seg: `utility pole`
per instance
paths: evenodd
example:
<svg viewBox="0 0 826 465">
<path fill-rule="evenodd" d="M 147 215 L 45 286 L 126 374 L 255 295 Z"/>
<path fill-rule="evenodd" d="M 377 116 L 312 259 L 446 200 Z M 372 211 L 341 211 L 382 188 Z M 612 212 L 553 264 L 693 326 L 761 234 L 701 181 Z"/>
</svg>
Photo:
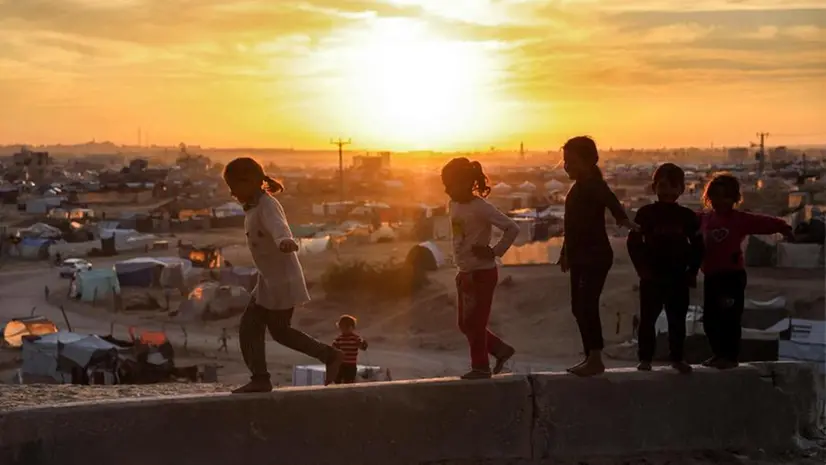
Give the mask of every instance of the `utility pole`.
<svg viewBox="0 0 826 465">
<path fill-rule="evenodd" d="M 351 144 L 351 139 L 348 139 L 345 141 L 340 138 L 337 140 L 330 140 L 330 143 L 338 147 L 339 163 L 339 170 L 340 192 L 340 201 L 343 202 L 345 194 L 344 189 L 344 181 L 343 158 L 343 146 Z"/>
<path fill-rule="evenodd" d="M 769 133 L 760 132 L 761 133 L 756 133 L 760 140 L 759 145 L 758 160 L 759 164 L 758 173 L 758 179 L 762 179 L 763 174 L 765 165 L 765 140 L 769 135 Z"/>
</svg>

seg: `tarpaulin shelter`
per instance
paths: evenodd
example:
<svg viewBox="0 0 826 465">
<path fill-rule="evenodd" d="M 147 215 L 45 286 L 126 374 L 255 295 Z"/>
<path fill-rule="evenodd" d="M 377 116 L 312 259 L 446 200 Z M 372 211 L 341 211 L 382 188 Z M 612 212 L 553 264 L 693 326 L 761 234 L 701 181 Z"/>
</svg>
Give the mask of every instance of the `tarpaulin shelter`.
<svg viewBox="0 0 826 465">
<path fill-rule="evenodd" d="M 40 336 L 58 332 L 58 329 L 53 322 L 46 318 L 41 316 L 34 316 L 30 317 L 10 319 L 6 324 L 0 327 L 0 334 L 2 337 L 2 345 L 16 348 L 22 346 L 22 342 L 24 336 Z"/>
<path fill-rule="evenodd" d="M 38 260 L 43 259 L 47 259 L 49 255 L 49 246 L 54 243 L 54 239 L 46 238 L 23 237 L 17 246 L 20 258 Z"/>
<path fill-rule="evenodd" d="M 250 293 L 241 286 L 230 286 L 222 285 L 216 282 L 205 282 L 197 285 L 189 294 L 186 301 L 182 302 L 178 310 L 178 318 L 191 321 L 200 320 L 214 320 L 228 318 L 242 313 L 250 301 Z"/>
<path fill-rule="evenodd" d="M 428 241 L 417 244 L 410 249 L 404 262 L 418 270 L 425 271 L 434 271 L 445 265 L 446 261 L 444 254 L 435 243 Z"/>
<path fill-rule="evenodd" d="M 252 291 L 256 284 L 257 280 L 257 269 L 253 267 L 239 267 L 225 267 L 220 269 L 220 284 L 227 286 L 238 286 L 242 287 L 248 291 Z"/>
<path fill-rule="evenodd" d="M 108 371 L 114 374 L 121 348 L 94 335 L 88 335 L 69 332 L 58 332 L 46 335 L 23 340 L 23 363 L 21 371 L 25 382 L 68 383 L 77 382 L 84 377 L 88 369 L 95 369 Z"/>
<path fill-rule="evenodd" d="M 99 301 L 110 298 L 115 295 L 119 295 L 121 291 L 119 280 L 115 270 L 111 269 L 93 269 L 77 273 L 71 288 L 71 297 L 78 298 L 85 302 Z"/>
</svg>

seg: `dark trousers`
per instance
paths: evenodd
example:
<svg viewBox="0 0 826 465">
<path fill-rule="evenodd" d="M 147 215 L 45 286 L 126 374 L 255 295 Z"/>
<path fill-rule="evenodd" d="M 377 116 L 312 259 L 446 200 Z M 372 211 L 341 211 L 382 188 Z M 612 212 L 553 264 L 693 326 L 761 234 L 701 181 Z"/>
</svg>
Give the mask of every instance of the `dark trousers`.
<svg viewBox="0 0 826 465">
<path fill-rule="evenodd" d="M 581 336 L 584 352 L 586 356 L 593 350 L 602 350 L 604 345 L 600 315 L 600 297 L 609 271 L 611 267 L 611 260 L 603 263 L 599 262 L 585 265 L 572 265 L 570 269 L 571 291 L 571 305 Z"/>
<path fill-rule="evenodd" d="M 676 362 L 683 361 L 686 332 L 686 318 L 689 302 L 689 288 L 683 276 L 658 280 L 645 280 L 640 282 L 640 321 L 638 331 L 638 356 L 640 361 L 652 362 L 655 353 L 656 343 L 656 322 L 664 307 L 666 313 L 668 324 L 670 359 Z"/>
<path fill-rule="evenodd" d="M 343 363 L 340 367 L 337 377 L 334 384 L 351 384 L 355 382 L 357 375 L 357 364 Z"/>
<path fill-rule="evenodd" d="M 747 276 L 744 270 L 729 272 L 723 272 L 706 275 L 704 279 L 704 303 L 703 326 L 714 356 L 733 361 L 738 359 L 742 334 L 742 320 L 745 299 L 744 294 L 747 281 Z"/>
<path fill-rule="evenodd" d="M 487 270 L 479 270 L 471 272 L 461 272 L 456 275 L 456 282 L 458 295 L 457 312 L 458 326 L 465 335 L 469 344 L 472 368 L 482 370 L 490 370 L 489 355 L 497 356 L 508 346 L 504 341 L 488 329 L 494 293 L 498 280 L 498 271 L 495 267 Z"/>
<path fill-rule="evenodd" d="M 239 342 L 243 358 L 252 375 L 252 380 L 263 379 L 269 380 L 270 376 L 267 368 L 265 338 L 265 329 L 269 330 L 270 334 L 275 341 L 284 346 L 317 359 L 326 364 L 334 349 L 323 343 L 292 327 L 291 322 L 294 310 L 290 309 L 282 310 L 271 310 L 256 304 L 252 299 L 241 318 L 239 334 Z"/>
</svg>

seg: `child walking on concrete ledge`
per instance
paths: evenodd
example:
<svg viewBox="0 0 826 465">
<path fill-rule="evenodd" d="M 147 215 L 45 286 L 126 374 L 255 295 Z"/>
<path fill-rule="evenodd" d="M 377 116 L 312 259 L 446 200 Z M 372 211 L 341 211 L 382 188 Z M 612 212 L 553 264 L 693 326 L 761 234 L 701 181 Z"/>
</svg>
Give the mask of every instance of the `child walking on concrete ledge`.
<svg viewBox="0 0 826 465">
<path fill-rule="evenodd" d="M 695 212 L 677 203 L 685 188 L 685 175 L 683 169 L 672 163 L 666 163 L 655 169 L 652 187 L 657 196 L 657 202 L 641 207 L 634 218 L 641 230 L 629 234 L 627 242 L 628 251 L 640 279 L 640 312 L 638 334 L 639 371 L 651 371 L 656 346 L 656 322 L 664 307 L 667 316 L 671 367 L 684 374 L 692 372 L 692 367 L 684 361 L 684 345 L 686 333 L 686 317 L 689 305 L 690 289 L 695 287 L 703 252 L 703 243 L 699 228 L 699 220 Z"/>
<path fill-rule="evenodd" d="M 635 230 L 639 228 L 628 217 L 622 206 L 605 181 L 597 164 L 599 158 L 596 144 L 590 137 L 580 136 L 568 140 L 563 148 L 564 168 L 574 182 L 565 198 L 564 229 L 564 240 L 559 263 L 563 272 L 570 271 L 571 291 L 571 306 L 581 335 L 585 359 L 567 371 L 580 376 L 591 376 L 603 373 L 605 369 L 601 353 L 604 346 L 600 315 L 600 296 L 606 279 L 613 262 L 613 252 L 606 232 L 605 209 L 610 211 L 619 225 Z"/>
<path fill-rule="evenodd" d="M 252 293 L 252 298 L 241 319 L 239 339 L 243 358 L 252 375 L 249 383 L 233 391 L 237 393 L 270 392 L 272 387 L 266 361 L 265 332 L 267 328 L 274 340 L 287 347 L 315 358 L 326 364 L 326 384 L 332 383 L 336 378 L 343 359 L 342 352 L 322 343 L 291 326 L 294 308 L 310 300 L 302 270 L 297 254 L 298 245 L 293 238 L 281 204 L 271 195 L 284 190 L 280 184 L 265 174 L 260 164 L 251 158 L 239 158 L 230 162 L 225 168 L 223 176 L 233 196 L 243 204 L 246 215 L 245 222 L 245 231 L 247 243 L 258 272 L 258 281 Z"/>
<path fill-rule="evenodd" d="M 499 284 L 496 258 L 504 255 L 518 235 L 519 229 L 515 222 L 509 218 L 484 199 L 491 192 L 480 163 L 463 158 L 457 158 L 450 161 L 443 169 L 441 175 L 445 190 L 450 198 L 449 209 L 454 257 L 458 270 L 456 281 L 458 297 L 458 326 L 468 339 L 471 355 L 471 371 L 462 376 L 463 379 L 486 379 L 502 371 L 506 362 L 514 355 L 515 350 L 490 331 L 488 326 L 495 287 Z M 503 237 L 495 246 L 490 246 L 493 226 L 503 230 Z M 491 372 L 488 355 L 494 356 L 495 364 Z"/>
</svg>

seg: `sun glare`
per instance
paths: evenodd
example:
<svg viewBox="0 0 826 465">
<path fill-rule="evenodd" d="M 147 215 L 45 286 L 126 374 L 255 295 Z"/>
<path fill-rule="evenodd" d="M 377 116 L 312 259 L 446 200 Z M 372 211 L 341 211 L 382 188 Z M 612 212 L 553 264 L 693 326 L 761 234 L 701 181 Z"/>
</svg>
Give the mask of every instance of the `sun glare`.
<svg viewBox="0 0 826 465">
<path fill-rule="evenodd" d="M 374 28 L 366 34 L 360 36 L 347 63 L 346 78 L 350 94 L 347 99 L 355 104 L 359 122 L 370 134 L 377 134 L 388 144 L 419 148 L 448 144 L 482 134 L 485 130 L 485 110 L 493 101 L 494 61 L 480 44 L 448 41 L 428 32 L 423 26 L 404 20 L 377 22 Z"/>
</svg>

